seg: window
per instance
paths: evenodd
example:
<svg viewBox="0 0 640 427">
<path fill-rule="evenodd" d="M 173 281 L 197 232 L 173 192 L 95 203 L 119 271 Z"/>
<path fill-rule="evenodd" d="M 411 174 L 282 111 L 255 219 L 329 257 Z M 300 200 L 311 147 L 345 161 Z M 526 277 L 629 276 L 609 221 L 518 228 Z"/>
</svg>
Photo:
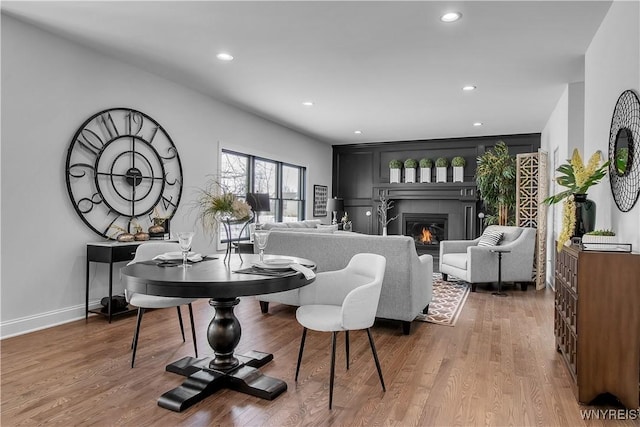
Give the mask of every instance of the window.
<svg viewBox="0 0 640 427">
<path fill-rule="evenodd" d="M 298 221 L 305 218 L 305 178 L 306 168 L 273 160 L 227 150 L 223 150 L 221 161 L 221 183 L 237 196 L 244 199 L 247 192 L 268 193 L 270 200 L 270 212 L 259 212 L 259 219 L 261 223 Z M 232 228 L 232 238 L 244 240 L 249 238 L 247 226 L 240 236 L 242 225 Z M 225 232 L 221 229 L 221 242 L 226 242 Z"/>
</svg>

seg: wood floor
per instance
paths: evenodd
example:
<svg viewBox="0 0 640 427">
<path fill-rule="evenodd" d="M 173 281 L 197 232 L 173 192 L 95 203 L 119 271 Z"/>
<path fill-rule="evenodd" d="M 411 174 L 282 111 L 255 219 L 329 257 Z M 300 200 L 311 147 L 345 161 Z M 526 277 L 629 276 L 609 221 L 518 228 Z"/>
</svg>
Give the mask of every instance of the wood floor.
<svg viewBox="0 0 640 427">
<path fill-rule="evenodd" d="M 579 410 L 605 408 L 578 405 L 570 388 L 570 381 L 553 342 L 553 291 L 511 290 L 509 298 L 494 298 L 486 288 L 470 295 L 455 328 L 414 321 L 412 335 L 403 336 L 398 322 L 380 321 L 372 328 L 388 391 L 382 392 L 365 332 L 351 332 L 351 360 L 349 372 L 345 370 L 344 338 L 339 339 L 333 409 L 327 409 L 330 356 L 330 335 L 309 331 L 298 384 L 293 381 L 301 332 L 292 307 L 273 304 L 269 315 L 261 315 L 257 301 L 245 297 L 235 311 L 244 329 L 238 352 L 254 349 L 273 353 L 275 359 L 261 369 L 265 374 L 285 380 L 289 390 L 272 402 L 224 389 L 180 414 L 157 407 L 158 396 L 182 383 L 183 377 L 163 371 L 166 364 L 193 353 L 187 321 L 187 343 L 181 341 L 175 309 L 148 311 L 143 322 L 135 369 L 130 369 L 130 345 L 136 317 L 119 318 L 109 324 L 100 316 L 1 341 L 1 425 L 5 427 L 41 425 L 88 426 L 208 426 L 221 425 L 256 426 L 331 425 L 452 426 L 457 425 L 526 426 L 640 425 L 640 420 L 612 421 L 582 421 Z M 205 334 L 213 310 L 204 299 L 194 304 L 200 352 L 210 353 Z"/>
</svg>

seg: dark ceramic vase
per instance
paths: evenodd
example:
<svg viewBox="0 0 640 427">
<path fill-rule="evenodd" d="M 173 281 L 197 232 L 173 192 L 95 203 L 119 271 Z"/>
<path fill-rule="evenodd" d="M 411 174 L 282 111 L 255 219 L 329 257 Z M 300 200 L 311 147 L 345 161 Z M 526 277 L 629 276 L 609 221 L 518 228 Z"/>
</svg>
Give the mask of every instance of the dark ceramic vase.
<svg viewBox="0 0 640 427">
<path fill-rule="evenodd" d="M 587 198 L 587 194 L 574 194 L 575 205 L 576 225 L 575 223 L 574 237 L 581 237 L 586 233 L 595 230 L 596 210 L 596 206 L 595 202 Z"/>
</svg>

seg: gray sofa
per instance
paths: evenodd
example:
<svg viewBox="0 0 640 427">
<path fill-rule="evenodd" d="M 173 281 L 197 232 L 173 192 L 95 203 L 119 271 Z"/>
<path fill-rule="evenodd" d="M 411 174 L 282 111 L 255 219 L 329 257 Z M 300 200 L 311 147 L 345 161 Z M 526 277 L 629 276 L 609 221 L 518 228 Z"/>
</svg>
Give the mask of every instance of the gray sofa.
<svg viewBox="0 0 640 427">
<path fill-rule="evenodd" d="M 337 270 L 344 268 L 354 254 L 366 252 L 379 254 L 386 257 L 387 265 L 376 316 L 380 318 L 398 320 L 402 322 L 403 332 L 409 334 L 412 321 L 421 313 L 425 313 L 432 298 L 432 285 L 433 259 L 431 255 L 418 256 L 413 239 L 406 236 L 378 236 L 338 231 L 331 233 L 292 233 L 275 229 L 270 232 L 265 253 L 270 254 L 296 256 L 312 260 L 317 264 L 317 272 Z M 299 305 L 298 290 L 257 296 L 263 313 L 268 312 L 268 302 L 276 302 L 291 305 Z"/>
<path fill-rule="evenodd" d="M 490 251 L 496 247 L 488 246 L 478 246 L 479 238 L 472 240 L 450 240 L 440 242 L 440 248 L 439 269 L 445 281 L 451 275 L 470 283 L 475 293 L 477 283 L 488 283 L 497 282 L 498 274 L 498 264 L 497 255 Z M 503 254 L 501 276 L 503 282 L 520 282 L 523 291 L 527 289 L 527 284 L 533 281 L 534 254 L 536 235 L 536 229 L 528 227 L 504 226 L 490 225 L 485 231 L 497 231 L 502 233 L 502 237 L 497 247 L 511 252 Z"/>
</svg>

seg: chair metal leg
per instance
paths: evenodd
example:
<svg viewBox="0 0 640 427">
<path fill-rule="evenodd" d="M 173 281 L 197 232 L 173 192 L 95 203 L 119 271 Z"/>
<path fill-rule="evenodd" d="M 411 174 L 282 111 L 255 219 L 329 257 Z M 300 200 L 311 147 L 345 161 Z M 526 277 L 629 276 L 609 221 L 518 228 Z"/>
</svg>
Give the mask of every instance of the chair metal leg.
<svg viewBox="0 0 640 427">
<path fill-rule="evenodd" d="M 183 340 L 183 342 L 186 342 L 185 336 L 183 323 L 181 313 L 180 306 L 176 306 L 177 312 L 178 312 L 178 316 L 181 332 Z"/>
<path fill-rule="evenodd" d="M 192 305 L 190 302 L 188 305 L 191 326 L 192 332 L 192 336 L 194 348 L 195 356 L 197 359 L 198 355 L 195 326 L 194 322 Z"/>
<path fill-rule="evenodd" d="M 333 331 L 332 334 L 332 352 L 331 359 L 330 382 L 330 388 L 329 405 L 329 409 L 332 409 L 333 388 L 334 384 L 335 366 L 336 341 L 337 337 L 337 332 Z"/>
<path fill-rule="evenodd" d="M 349 330 L 345 331 L 345 340 L 346 358 L 346 368 L 348 371 L 349 367 Z"/>
<path fill-rule="evenodd" d="M 386 390 L 380 365 L 375 346 L 371 333 L 369 328 L 366 328 L 367 332 L 374 359 L 379 376 L 383 391 L 386 392 Z"/>
<path fill-rule="evenodd" d="M 303 328 L 303 332 L 300 347 L 297 364 L 296 369 L 295 377 L 295 381 L 297 382 L 299 371 L 300 366 L 305 342 L 307 330 L 307 328 Z"/>
<path fill-rule="evenodd" d="M 138 310 L 136 326 L 132 343 L 132 351 L 133 349 L 132 355 L 131 368 L 135 367 L 134 366 L 135 359 L 138 341 L 140 327 L 142 319 L 144 312 L 144 308 L 139 307 Z"/>
</svg>

